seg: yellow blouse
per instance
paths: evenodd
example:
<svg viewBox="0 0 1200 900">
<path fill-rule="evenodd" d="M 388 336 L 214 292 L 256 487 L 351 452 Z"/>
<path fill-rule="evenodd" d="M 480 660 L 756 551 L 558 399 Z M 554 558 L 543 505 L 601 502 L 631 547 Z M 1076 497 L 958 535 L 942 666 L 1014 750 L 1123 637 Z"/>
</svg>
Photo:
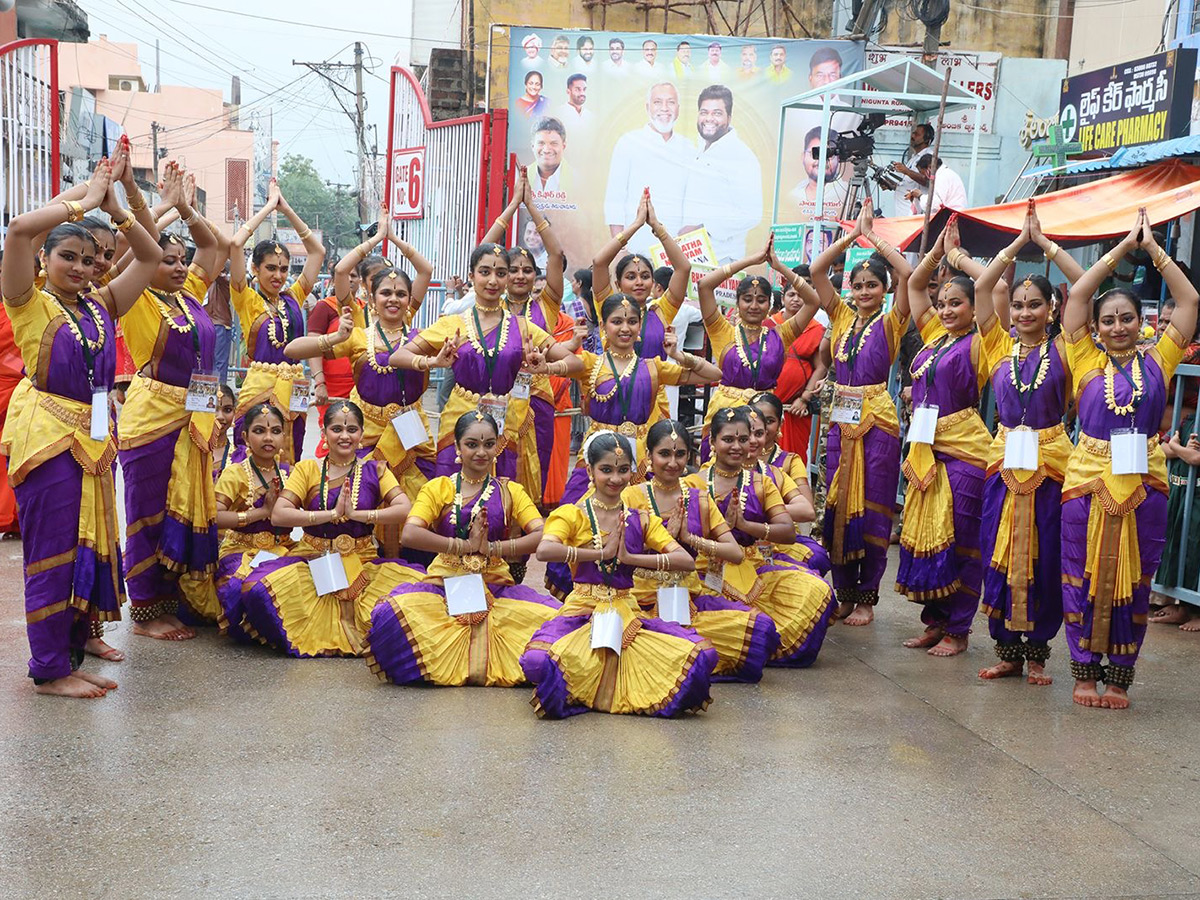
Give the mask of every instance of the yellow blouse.
<svg viewBox="0 0 1200 900">
<path fill-rule="evenodd" d="M 248 282 L 240 287 L 231 285 L 231 302 L 239 319 L 248 353 L 253 354 L 257 328 L 268 315 L 267 303 L 260 293 Z M 298 279 L 283 291 L 280 296 L 290 295 L 301 308 L 301 317 L 303 320 L 303 311 L 304 301 L 312 289 L 302 274 Z M 302 320 L 298 325 L 304 325 Z"/>
<path fill-rule="evenodd" d="M 737 344 L 738 336 L 737 326 L 726 318 L 718 309 L 704 324 L 712 349 L 713 361 L 720 367 L 723 362 L 725 354 Z M 793 319 L 789 319 L 769 330 L 764 323 L 758 340 L 765 340 L 769 331 L 772 330 L 782 339 L 785 352 L 794 342 L 801 332 L 793 325 Z"/>
<path fill-rule="evenodd" d="M 313 459 L 303 459 L 296 464 L 286 482 L 283 493 L 299 508 L 304 509 L 320 489 L 322 461 Z M 376 506 L 382 505 L 386 497 L 394 490 L 400 491 L 399 482 L 386 466 L 372 460 L 360 460 L 358 465 L 364 469 L 369 465 L 375 465 L 379 483 L 379 497 Z M 331 478 L 326 485 L 327 490 L 338 485 Z M 337 483 L 344 482 L 344 478 L 335 479 Z"/>
<path fill-rule="evenodd" d="M 835 352 L 846 333 L 854 328 L 858 319 L 858 313 L 844 300 L 839 300 L 834 306 L 831 316 L 831 328 L 830 332 L 831 348 Z M 883 317 L 880 323 L 885 326 L 890 359 L 894 362 L 899 350 L 900 342 L 908 327 L 910 316 L 901 314 L 894 305 Z"/>
<path fill-rule="evenodd" d="M 169 327 L 158 305 L 157 299 L 148 287 L 120 320 L 124 338 L 136 370 L 140 370 L 149 363 L 153 362 L 156 348 L 161 352 L 161 343 L 165 338 Z M 182 291 L 203 305 L 211 281 L 199 266 L 191 264 Z"/>
<path fill-rule="evenodd" d="M 454 314 L 439 317 L 435 322 L 420 332 L 415 338 L 434 352 L 439 351 L 445 342 L 457 334 L 465 341 L 469 332 L 467 314 Z M 523 336 L 527 335 L 533 347 L 543 349 L 554 343 L 552 336 L 526 318 L 513 316 L 514 322 L 521 330 Z"/>
</svg>

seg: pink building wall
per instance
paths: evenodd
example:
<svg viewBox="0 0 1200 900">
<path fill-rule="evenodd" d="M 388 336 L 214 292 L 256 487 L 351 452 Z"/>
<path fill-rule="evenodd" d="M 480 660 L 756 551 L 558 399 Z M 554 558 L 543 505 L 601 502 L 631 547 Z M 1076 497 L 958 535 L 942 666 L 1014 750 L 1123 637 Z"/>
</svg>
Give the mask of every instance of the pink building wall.
<svg viewBox="0 0 1200 900">
<path fill-rule="evenodd" d="M 159 93 L 150 92 L 139 61 L 136 44 L 110 42 L 103 36 L 86 44 L 60 44 L 59 75 L 61 89 L 68 91 L 77 85 L 95 93 L 97 113 L 122 124 L 130 140 L 134 167 L 147 170 L 153 167 L 151 122 L 159 123 L 158 145 L 196 177 L 197 185 L 206 192 L 208 217 L 231 235 L 233 230 L 226 174 L 230 161 L 242 161 L 248 174 L 252 178 L 254 132 L 229 127 L 230 110 L 219 90 L 169 85 L 163 85 Z M 135 81 L 138 91 L 108 89 L 112 77 Z M 250 212 L 239 202 L 238 212 L 243 220 Z M 252 191 L 246 190 L 245 196 L 252 197 Z"/>
</svg>

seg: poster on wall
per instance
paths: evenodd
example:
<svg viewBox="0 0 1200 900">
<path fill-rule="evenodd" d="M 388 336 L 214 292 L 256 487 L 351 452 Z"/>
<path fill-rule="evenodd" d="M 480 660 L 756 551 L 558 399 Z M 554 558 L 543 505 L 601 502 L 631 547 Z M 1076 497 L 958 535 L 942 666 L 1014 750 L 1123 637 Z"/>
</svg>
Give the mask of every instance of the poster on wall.
<svg viewBox="0 0 1200 900">
<path fill-rule="evenodd" d="M 783 188 L 779 222 L 803 222 L 813 218 L 818 180 L 825 179 L 825 215 L 837 215 L 846 192 L 850 168 L 833 156 L 822 174 L 810 151 L 820 143 L 820 111 L 790 110 L 780 135 L 780 110 L 784 101 L 863 69 L 863 47 L 850 42 L 602 32 L 564 32 L 542 28 L 510 28 L 509 104 L 509 148 L 529 170 L 537 205 L 551 221 L 573 268 L 588 265 L 599 247 L 634 220 L 643 190 L 648 186 L 658 219 L 675 235 L 705 229 L 718 264 L 735 261 L 760 248 L 768 237 L 779 140 L 788 148 L 779 173 Z M 656 240 L 647 227 L 630 240 L 628 250 L 646 254 Z M 856 115 L 837 113 L 832 124 L 834 130 L 852 130 L 858 123 Z M 518 222 L 517 238 L 539 244 L 538 236 Z"/>
<path fill-rule="evenodd" d="M 995 115 L 997 74 L 1001 56 L 999 52 L 960 52 L 949 50 L 940 50 L 935 67 L 940 74 L 950 71 L 952 84 L 981 98 L 984 102 L 980 112 L 980 134 L 992 133 Z M 884 128 L 908 130 L 912 122 L 912 112 L 898 101 L 880 95 L 878 99 L 864 98 L 863 105 L 885 112 L 888 116 Z M 921 62 L 923 53 L 920 49 L 891 48 L 871 48 L 866 54 L 866 67 L 870 69 L 905 58 Z M 943 133 L 974 134 L 976 110 L 965 106 L 950 111 L 943 120 Z"/>
</svg>

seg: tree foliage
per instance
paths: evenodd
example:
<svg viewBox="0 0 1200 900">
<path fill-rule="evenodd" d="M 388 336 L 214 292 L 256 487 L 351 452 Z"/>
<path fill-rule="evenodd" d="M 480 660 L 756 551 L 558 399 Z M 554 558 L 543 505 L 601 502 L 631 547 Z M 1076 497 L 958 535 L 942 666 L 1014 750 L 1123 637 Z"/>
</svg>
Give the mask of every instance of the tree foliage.
<svg viewBox="0 0 1200 900">
<path fill-rule="evenodd" d="M 329 187 L 317 171 L 311 158 L 289 153 L 279 164 L 278 180 L 281 192 L 308 226 L 322 229 L 327 249 L 336 252 L 337 248 L 355 246 L 358 242 L 357 202 L 354 194 Z"/>
</svg>

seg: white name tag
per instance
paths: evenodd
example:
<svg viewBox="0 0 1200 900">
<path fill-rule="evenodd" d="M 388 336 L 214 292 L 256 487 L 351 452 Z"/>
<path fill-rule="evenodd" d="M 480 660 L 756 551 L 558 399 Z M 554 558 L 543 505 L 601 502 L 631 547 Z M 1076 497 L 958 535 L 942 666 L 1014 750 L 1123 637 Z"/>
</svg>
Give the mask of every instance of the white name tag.
<svg viewBox="0 0 1200 900">
<path fill-rule="evenodd" d="M 307 413 L 311 402 L 310 385 L 309 381 L 301 379 L 293 382 L 289 402 L 289 411 L 297 413 Z"/>
<path fill-rule="evenodd" d="M 511 391 L 511 397 L 515 399 L 525 400 L 530 397 L 532 377 L 529 373 L 519 373 Z"/>
<path fill-rule="evenodd" d="M 687 589 L 681 586 L 667 587 L 657 588 L 658 617 L 666 621 L 672 622 L 687 626 L 691 626 L 690 605 L 690 596 Z"/>
<path fill-rule="evenodd" d="M 864 397 L 861 390 L 848 389 L 839 387 L 835 392 L 831 409 L 831 423 L 858 425 L 861 421 Z"/>
<path fill-rule="evenodd" d="M 484 582 L 481 574 L 474 573 L 465 575 L 445 578 L 444 583 L 448 614 L 455 616 L 488 611 Z"/>
<path fill-rule="evenodd" d="M 606 612 L 594 613 L 591 622 L 591 645 L 592 649 L 608 648 L 620 655 L 621 651 L 624 628 L 620 614 L 611 610 Z"/>
<path fill-rule="evenodd" d="M 908 440 L 912 443 L 919 443 L 932 445 L 934 442 L 939 411 L 939 406 L 919 406 L 913 412 L 912 418 L 908 432 Z"/>
<path fill-rule="evenodd" d="M 1146 474 L 1148 470 L 1148 443 L 1146 435 L 1131 429 L 1121 429 L 1112 431 L 1111 440 L 1112 475 L 1132 474 Z"/>
<path fill-rule="evenodd" d="M 715 559 L 710 559 L 708 565 L 703 581 L 704 586 L 718 592 L 723 592 L 723 569 L 724 565 L 723 561 Z"/>
<path fill-rule="evenodd" d="M 1031 429 L 1022 426 L 1009 431 L 1006 436 L 1003 467 L 1012 470 L 1036 471 L 1039 464 L 1039 447 L 1038 434 Z"/>
<path fill-rule="evenodd" d="M 102 441 L 107 439 L 109 435 L 109 413 L 108 392 L 104 390 L 95 390 L 92 395 L 90 425 L 90 439 L 97 441 Z"/>
<path fill-rule="evenodd" d="M 328 553 L 320 557 L 310 560 L 308 564 L 317 594 L 321 596 L 344 590 L 349 587 L 349 583 L 343 562 L 339 553 Z"/>
<path fill-rule="evenodd" d="M 187 390 L 185 401 L 185 410 L 189 412 L 207 412 L 215 414 L 219 387 L 216 376 L 195 372 L 191 376 Z"/>
<path fill-rule="evenodd" d="M 429 437 L 420 413 L 416 410 L 409 410 L 392 418 L 391 423 L 405 450 L 410 450 L 428 441 Z"/>
<path fill-rule="evenodd" d="M 760 554 L 765 561 L 770 562 L 774 560 L 774 545 L 768 541 L 757 541 L 756 546 Z"/>
<path fill-rule="evenodd" d="M 504 432 L 507 406 L 507 402 L 506 398 L 501 398 L 488 394 L 481 397 L 479 404 L 479 410 L 491 416 L 495 421 L 501 436 Z"/>
<path fill-rule="evenodd" d="M 253 569 L 263 564 L 280 558 L 278 555 L 265 550 L 260 550 L 250 562 L 250 568 Z"/>
</svg>

